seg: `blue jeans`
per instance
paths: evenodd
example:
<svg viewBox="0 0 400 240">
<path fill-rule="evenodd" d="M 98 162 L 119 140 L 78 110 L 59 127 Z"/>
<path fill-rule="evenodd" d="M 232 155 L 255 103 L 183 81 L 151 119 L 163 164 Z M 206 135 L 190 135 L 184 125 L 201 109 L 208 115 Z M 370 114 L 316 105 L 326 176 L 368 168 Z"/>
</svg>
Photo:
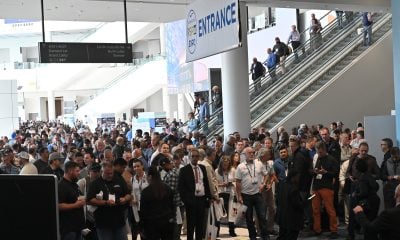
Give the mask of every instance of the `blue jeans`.
<svg viewBox="0 0 400 240">
<path fill-rule="evenodd" d="M 261 239 L 264 240 L 269 239 L 268 237 L 267 230 L 266 225 L 267 227 L 266 216 L 266 210 L 264 202 L 261 194 L 259 193 L 253 195 L 249 195 L 245 194 L 242 193 L 243 203 L 245 205 L 248 207 L 246 213 L 246 224 L 248 229 L 249 235 L 250 240 L 254 240 L 258 237 L 257 236 L 255 225 L 253 219 L 253 208 L 255 208 L 256 213 L 259 224 L 259 227 L 261 231 Z"/>
<path fill-rule="evenodd" d="M 63 240 L 81 240 L 82 238 L 81 232 L 80 231 L 78 232 L 71 232 L 63 234 L 61 238 Z"/>
<path fill-rule="evenodd" d="M 363 37 L 363 42 L 364 46 L 370 46 L 372 43 L 372 25 L 368 26 L 364 26 Z M 367 40 L 368 37 L 368 42 Z"/>
<path fill-rule="evenodd" d="M 101 240 L 127 240 L 127 234 L 125 228 L 125 226 L 118 228 L 114 229 L 106 228 L 99 229 L 101 228 L 97 228 L 98 239 Z"/>
</svg>

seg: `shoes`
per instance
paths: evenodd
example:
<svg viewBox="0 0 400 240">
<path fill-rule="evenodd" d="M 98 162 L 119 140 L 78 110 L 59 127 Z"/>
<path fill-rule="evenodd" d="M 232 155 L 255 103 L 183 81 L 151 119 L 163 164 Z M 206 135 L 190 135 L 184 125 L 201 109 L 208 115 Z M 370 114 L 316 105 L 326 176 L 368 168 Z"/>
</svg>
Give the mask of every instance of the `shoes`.
<svg viewBox="0 0 400 240">
<path fill-rule="evenodd" d="M 329 235 L 329 239 L 335 239 L 339 238 L 339 236 L 337 232 L 331 232 L 330 237 Z"/>
<path fill-rule="evenodd" d="M 229 235 L 231 237 L 237 237 L 237 234 L 234 232 L 230 232 Z"/>
<path fill-rule="evenodd" d="M 314 232 L 314 236 L 320 236 L 322 233 L 323 232 Z"/>
<path fill-rule="evenodd" d="M 278 235 L 279 233 L 275 230 L 271 230 L 273 231 L 268 231 L 267 234 L 272 235 Z"/>
</svg>

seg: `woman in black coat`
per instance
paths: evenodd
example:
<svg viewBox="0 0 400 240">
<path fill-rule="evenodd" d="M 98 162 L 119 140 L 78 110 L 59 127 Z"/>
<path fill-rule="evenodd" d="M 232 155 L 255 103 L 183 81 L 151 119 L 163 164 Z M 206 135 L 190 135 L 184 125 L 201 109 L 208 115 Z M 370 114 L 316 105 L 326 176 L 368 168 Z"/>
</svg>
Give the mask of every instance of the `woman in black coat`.
<svg viewBox="0 0 400 240">
<path fill-rule="evenodd" d="M 170 187 L 163 183 L 157 168 L 153 166 L 149 168 L 148 174 L 149 186 L 142 191 L 141 198 L 140 220 L 143 225 L 144 233 L 146 240 L 172 240 L 175 214 L 175 211 L 173 201 L 173 193 Z"/>
</svg>

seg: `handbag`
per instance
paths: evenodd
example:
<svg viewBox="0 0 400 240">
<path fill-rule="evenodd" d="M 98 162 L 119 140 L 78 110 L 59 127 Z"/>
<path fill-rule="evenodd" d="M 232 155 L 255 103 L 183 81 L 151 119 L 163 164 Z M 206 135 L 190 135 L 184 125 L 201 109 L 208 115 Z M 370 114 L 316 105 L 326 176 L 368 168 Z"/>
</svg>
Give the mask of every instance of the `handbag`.
<svg viewBox="0 0 400 240">
<path fill-rule="evenodd" d="M 238 203 L 239 205 L 237 213 L 235 220 L 235 222 L 234 220 L 236 226 L 240 226 L 244 224 L 242 223 L 246 221 L 246 218 L 247 206 L 243 204 Z"/>
<path fill-rule="evenodd" d="M 225 208 L 224 206 L 224 202 L 223 198 L 219 198 L 219 203 L 215 202 L 213 204 L 215 209 L 215 213 L 216 221 L 221 221 L 222 218 L 226 218 L 227 217 L 227 213 Z"/>
</svg>

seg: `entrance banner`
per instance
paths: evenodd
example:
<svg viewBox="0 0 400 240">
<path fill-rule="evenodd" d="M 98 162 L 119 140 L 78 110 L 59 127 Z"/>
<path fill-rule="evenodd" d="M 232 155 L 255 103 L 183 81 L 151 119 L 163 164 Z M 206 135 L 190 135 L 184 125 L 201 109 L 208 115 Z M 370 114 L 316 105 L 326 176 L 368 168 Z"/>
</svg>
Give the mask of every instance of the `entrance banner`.
<svg viewBox="0 0 400 240">
<path fill-rule="evenodd" d="M 240 32 L 239 5 L 238 0 L 197 0 L 188 6 L 186 18 L 186 32 L 187 36 L 186 47 L 186 62 L 192 61 L 213 55 L 230 50 L 241 46 Z"/>
</svg>

